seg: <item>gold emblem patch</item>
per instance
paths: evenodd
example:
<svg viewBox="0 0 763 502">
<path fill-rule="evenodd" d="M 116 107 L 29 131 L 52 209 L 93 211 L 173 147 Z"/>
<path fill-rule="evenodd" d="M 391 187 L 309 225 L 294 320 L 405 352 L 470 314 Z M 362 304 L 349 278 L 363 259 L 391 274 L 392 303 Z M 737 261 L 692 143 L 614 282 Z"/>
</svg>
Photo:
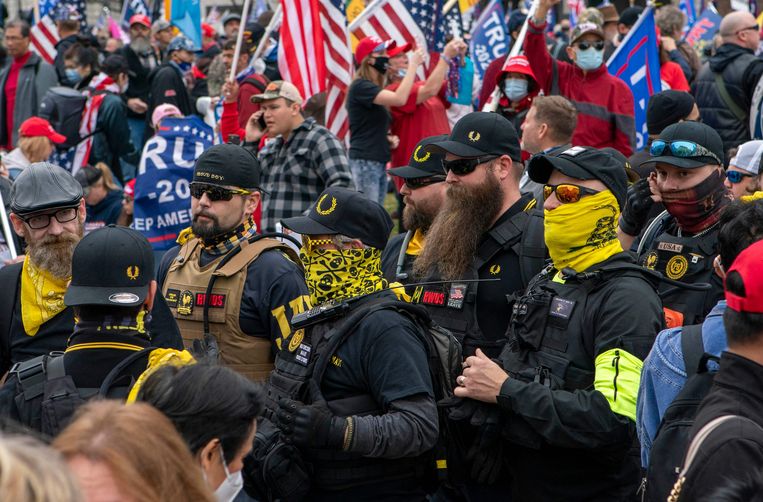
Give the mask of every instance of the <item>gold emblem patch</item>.
<svg viewBox="0 0 763 502">
<path fill-rule="evenodd" d="M 418 154 L 421 148 L 420 144 L 419 146 L 417 146 L 413 154 L 413 158 L 417 163 L 421 163 L 425 162 L 430 158 L 431 154 L 430 152 L 426 152 L 423 156 L 419 157 Z"/>
<path fill-rule="evenodd" d="M 127 277 L 131 280 L 135 280 L 139 277 L 140 273 L 140 270 L 138 266 L 131 266 L 127 267 L 126 272 Z"/>
<path fill-rule="evenodd" d="M 468 134 L 468 139 L 473 142 L 478 142 L 481 136 L 479 132 L 475 131 L 470 131 Z"/>
<path fill-rule="evenodd" d="M 288 352 L 294 352 L 300 345 L 304 337 L 304 329 L 299 329 L 293 334 L 289 343 L 288 348 Z"/>
<path fill-rule="evenodd" d="M 490 267 L 489 271 L 491 275 L 497 275 L 501 272 L 501 268 L 500 265 L 496 264 Z"/>
<path fill-rule="evenodd" d="M 319 200 L 316 206 L 316 212 L 321 215 L 325 216 L 330 214 L 336 209 L 337 203 L 337 199 L 331 196 L 331 206 L 327 209 L 322 208 L 323 203 L 328 196 L 328 194 L 324 194 Z"/>
<path fill-rule="evenodd" d="M 177 310 L 178 314 L 183 315 L 191 315 L 194 307 L 194 296 L 192 292 L 188 290 L 183 290 L 180 294 L 177 305 Z"/>
<path fill-rule="evenodd" d="M 665 269 L 666 274 L 670 279 L 677 280 L 684 276 L 688 268 L 688 261 L 683 255 L 678 255 L 671 258 L 668 262 Z"/>
<path fill-rule="evenodd" d="M 658 260 L 658 256 L 657 253 L 652 251 L 647 254 L 644 261 L 644 266 L 650 270 L 654 270 Z"/>
</svg>

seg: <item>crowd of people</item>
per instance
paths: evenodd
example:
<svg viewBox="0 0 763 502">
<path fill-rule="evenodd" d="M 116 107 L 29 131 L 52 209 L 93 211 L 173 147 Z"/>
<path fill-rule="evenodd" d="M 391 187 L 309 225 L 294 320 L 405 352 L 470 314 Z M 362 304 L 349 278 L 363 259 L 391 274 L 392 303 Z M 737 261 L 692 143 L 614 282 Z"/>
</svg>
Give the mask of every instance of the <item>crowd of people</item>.
<svg viewBox="0 0 763 502">
<path fill-rule="evenodd" d="M 305 96 L 278 71 L 278 36 L 267 12 L 254 22 L 229 13 L 218 28 L 204 23 L 202 50 L 167 21 L 138 14 L 129 19 L 129 41 L 82 33 L 76 8 L 57 13 L 57 58 L 49 65 L 31 50 L 30 27 L 24 20 L 6 21 L 2 44 L 6 57 L 0 72 L 0 193 L 4 202 L 0 242 L 0 500 L 237 500 L 627 501 L 758 500 L 763 488 L 763 139 L 755 138 L 749 120 L 763 66 L 759 27 L 750 12 L 734 11 L 723 16 L 712 54 L 699 54 L 682 39 L 686 18 L 676 5 L 657 6 L 662 89 L 646 102 L 645 148 L 637 150 L 633 92 L 626 82 L 608 72 L 605 62 L 640 19 L 641 7 L 600 5 L 547 29 L 548 14 L 560 0 L 539 0 L 529 18 L 516 8 L 507 21 L 507 33 L 523 50 L 494 60 L 477 83 L 465 40 L 452 35 L 439 54 L 370 35 L 353 49 L 354 75 L 345 100 L 349 134 L 341 139 L 324 126 L 326 96 Z M 156 138 L 191 116 L 213 128 L 216 139 L 187 161 L 190 224 L 167 250 L 135 223 Z M 60 119 L 66 106 L 78 107 L 73 126 Z"/>
</svg>

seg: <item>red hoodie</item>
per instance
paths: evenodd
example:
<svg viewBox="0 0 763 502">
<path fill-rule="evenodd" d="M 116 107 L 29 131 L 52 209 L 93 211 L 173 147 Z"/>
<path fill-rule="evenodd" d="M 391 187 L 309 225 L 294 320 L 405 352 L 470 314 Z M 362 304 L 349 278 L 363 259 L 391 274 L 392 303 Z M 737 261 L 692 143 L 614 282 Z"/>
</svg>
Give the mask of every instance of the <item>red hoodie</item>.
<svg viewBox="0 0 763 502">
<path fill-rule="evenodd" d="M 589 146 L 598 148 L 609 147 L 615 148 L 627 157 L 633 153 L 635 145 L 634 97 L 625 82 L 609 74 L 606 65 L 586 73 L 574 64 L 556 61 L 558 72 L 558 82 L 559 94 L 570 100 L 578 110 L 578 118 L 576 130 L 572 138 L 572 145 Z M 538 81 L 546 95 L 550 94 L 552 82 L 552 60 L 547 48 L 544 33 L 546 23 L 536 25 L 530 20 L 524 46 L 525 54 Z"/>
</svg>

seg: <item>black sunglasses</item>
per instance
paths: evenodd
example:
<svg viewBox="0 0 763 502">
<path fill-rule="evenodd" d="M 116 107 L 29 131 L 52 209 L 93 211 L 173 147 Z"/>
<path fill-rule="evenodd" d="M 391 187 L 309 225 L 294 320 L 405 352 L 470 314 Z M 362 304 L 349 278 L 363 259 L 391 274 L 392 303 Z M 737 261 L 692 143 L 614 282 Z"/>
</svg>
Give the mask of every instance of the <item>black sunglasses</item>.
<svg viewBox="0 0 763 502">
<path fill-rule="evenodd" d="M 451 160 L 442 159 L 442 166 L 446 172 L 451 171 L 458 176 L 463 176 L 472 173 L 478 165 L 479 165 L 490 161 L 500 157 L 497 155 L 492 155 L 488 156 L 471 158 L 462 158 Z"/>
<path fill-rule="evenodd" d="M 736 31 L 734 34 L 737 35 L 742 32 L 747 31 L 759 31 L 759 27 L 756 23 L 755 25 L 749 26 Z"/>
<path fill-rule="evenodd" d="M 446 180 L 446 176 L 442 175 L 434 175 L 426 177 L 406 178 L 404 181 L 405 185 L 410 189 L 413 190 L 427 186 L 437 183 L 442 182 Z"/>
<path fill-rule="evenodd" d="M 221 187 L 200 183 L 192 182 L 190 185 L 190 193 L 193 198 L 199 199 L 206 193 L 211 202 L 220 201 L 230 201 L 234 195 L 248 195 L 252 193 L 246 190 L 238 189 L 228 189 Z"/>
<path fill-rule="evenodd" d="M 604 41 L 599 41 L 593 42 L 583 41 L 576 44 L 580 49 L 584 51 L 592 47 L 597 51 L 602 51 L 605 45 Z"/>
</svg>

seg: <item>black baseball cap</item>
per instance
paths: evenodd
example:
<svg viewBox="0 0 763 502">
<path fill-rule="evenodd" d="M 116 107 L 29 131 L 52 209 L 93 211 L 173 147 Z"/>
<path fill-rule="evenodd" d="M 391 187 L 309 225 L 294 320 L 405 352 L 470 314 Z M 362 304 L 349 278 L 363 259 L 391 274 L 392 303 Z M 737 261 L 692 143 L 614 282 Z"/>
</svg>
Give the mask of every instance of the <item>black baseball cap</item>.
<svg viewBox="0 0 763 502">
<path fill-rule="evenodd" d="M 549 155 L 536 155 L 530 160 L 527 170 L 531 180 L 541 184 L 546 184 L 554 169 L 570 177 L 582 180 L 598 179 L 613 193 L 621 209 L 625 206 L 627 187 L 627 178 L 624 165 L 621 160 L 610 152 L 606 152 L 592 147 L 574 146 L 560 153 Z"/>
<path fill-rule="evenodd" d="M 10 210 L 20 216 L 51 209 L 73 207 L 78 205 L 83 196 L 82 186 L 69 172 L 58 166 L 48 162 L 38 162 L 28 166 L 19 174 L 12 185 Z"/>
<path fill-rule="evenodd" d="M 87 235 L 77 244 L 72 257 L 72 279 L 63 300 L 67 306 L 94 305 L 121 307 L 133 307 L 143 304 L 148 293 L 150 282 L 155 279 L 153 250 L 147 239 L 141 233 L 126 227 L 111 225 L 94 230 Z"/>
<path fill-rule="evenodd" d="M 215 145 L 203 152 L 196 162 L 192 182 L 221 186 L 230 186 L 242 189 L 251 190 L 259 188 L 260 180 L 260 164 L 257 158 L 248 150 L 241 146 L 233 144 L 221 144 Z"/>
<path fill-rule="evenodd" d="M 461 157 L 470 158 L 494 155 L 508 155 L 514 162 L 521 162 L 521 151 L 518 134 L 512 123 L 499 113 L 479 112 L 472 112 L 461 118 L 455 125 L 447 140 L 431 144 L 425 150 L 429 152 L 444 152 Z"/>
<path fill-rule="evenodd" d="M 361 193 L 347 188 L 331 187 L 323 191 L 316 202 L 310 209 L 307 215 L 289 218 L 282 220 L 283 226 L 291 230 L 304 235 L 340 234 L 352 238 L 361 240 L 365 244 L 378 249 L 384 249 L 393 226 L 392 220 L 384 208 Z"/>
<path fill-rule="evenodd" d="M 79 169 L 75 175 L 75 179 L 80 183 L 85 193 L 89 190 L 89 188 L 98 182 L 103 176 L 102 171 L 95 167 L 90 165 L 84 165 Z"/>
<path fill-rule="evenodd" d="M 391 169 L 388 172 L 393 175 L 406 179 L 411 178 L 429 177 L 436 175 L 446 175 L 442 163 L 444 156 L 441 152 L 427 152 L 426 147 L 431 144 L 447 140 L 448 135 L 441 135 L 437 136 L 431 136 L 423 139 L 418 143 L 411 156 L 408 165 Z"/>
<path fill-rule="evenodd" d="M 618 22 L 619 24 L 623 24 L 629 27 L 633 26 L 636 23 L 644 9 L 638 6 L 632 6 L 624 9 L 620 15 Z"/>
<path fill-rule="evenodd" d="M 686 118 L 691 112 L 695 104 L 695 101 L 691 94 L 682 91 L 670 90 L 665 90 L 650 96 L 646 113 L 647 131 L 649 135 L 659 135 L 666 127 Z"/>
<path fill-rule="evenodd" d="M 691 142 L 703 147 L 715 155 L 717 159 L 709 155 L 699 155 L 688 157 L 678 157 L 673 155 L 670 148 L 666 146 L 661 155 L 651 157 L 640 165 L 652 163 L 662 163 L 688 169 L 701 167 L 709 164 L 722 166 L 724 159 L 723 141 L 717 132 L 709 126 L 700 122 L 684 121 L 666 127 L 659 135 L 657 139 L 669 143 L 682 140 Z"/>
</svg>

